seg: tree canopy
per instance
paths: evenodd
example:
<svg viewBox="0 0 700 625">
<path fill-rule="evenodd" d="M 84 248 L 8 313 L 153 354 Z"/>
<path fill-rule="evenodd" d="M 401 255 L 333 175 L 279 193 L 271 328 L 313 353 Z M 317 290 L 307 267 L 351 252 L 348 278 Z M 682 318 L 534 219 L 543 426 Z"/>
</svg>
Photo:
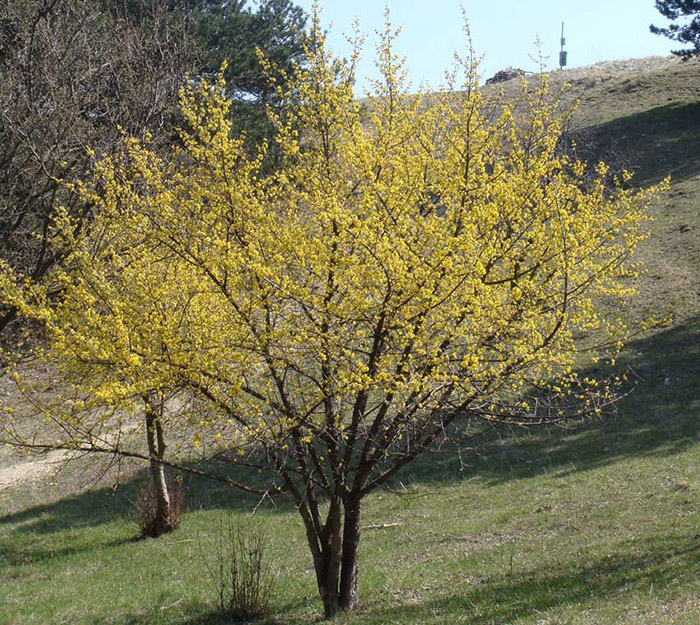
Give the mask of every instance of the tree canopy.
<svg viewBox="0 0 700 625">
<path fill-rule="evenodd" d="M 174 125 L 177 114 L 177 88 L 187 72 L 215 76 L 224 60 L 228 60 L 226 75 L 228 92 L 235 100 L 235 132 L 246 131 L 249 146 L 271 136 L 273 130 L 265 116 L 265 106 L 275 104 L 272 80 L 282 81 L 303 58 L 305 14 L 288 0 L 264 0 L 253 11 L 245 0 L 222 3 L 209 0 L 103 0 L 99 2 L 56 0 L 7 0 L 0 9 L 0 76 L 4 85 L 0 97 L 0 164 L 0 258 L 20 273 L 39 279 L 64 253 L 49 242 L 50 223 L 58 206 L 68 207 L 73 215 L 88 214 L 90 209 L 63 182 L 86 176 L 94 157 L 114 150 L 125 134 L 140 136 L 149 129 L 160 145 L 174 139 L 165 129 Z M 16 309 L 0 302 L 0 332 L 15 319 Z M 258 50 L 272 63 L 264 71 L 258 59 Z"/>
<path fill-rule="evenodd" d="M 362 499 L 451 432 L 474 437 L 500 424 L 541 425 L 601 411 L 614 397 L 614 385 L 575 372 L 582 353 L 595 360 L 599 344 L 615 345 L 625 336 L 624 324 L 603 303 L 619 302 L 632 294 L 630 256 L 644 236 L 645 207 L 660 190 L 635 191 L 601 164 L 591 168 L 558 149 L 567 116 L 544 79 L 522 83 L 518 99 L 486 99 L 479 87 L 475 63 L 468 57 L 440 92 L 407 93 L 388 25 L 376 56 L 380 74 L 370 98 L 362 103 L 352 95 L 356 54 L 347 63 L 330 57 L 319 34 L 306 67 L 296 69 L 289 83 L 278 87 L 275 96 L 288 106 L 284 117 L 269 111 L 282 157 L 279 170 L 261 176 L 265 146 L 252 156 L 232 130 L 225 78 L 188 86 L 182 93 L 182 145 L 164 156 L 134 138 L 121 153 L 100 161 L 91 180 L 78 188 L 83 197 L 99 206 L 95 220 L 77 233 L 65 212 L 54 222 L 55 232 L 72 251 L 65 264 L 40 285 L 17 281 L 8 270 L 0 275 L 0 289 L 29 317 L 44 323 L 49 341 L 44 356 L 55 361 L 75 395 L 50 413 L 56 438 L 27 440 L 26 432 L 7 422 L 5 440 L 138 456 L 125 437 L 102 434 L 110 427 L 120 432 L 139 409 L 145 392 L 173 393 L 168 427 L 177 428 L 183 449 L 259 468 L 267 482 L 237 484 L 267 494 L 289 492 L 302 518 L 326 615 L 357 604 Z"/>
<path fill-rule="evenodd" d="M 687 59 L 694 56 L 700 55 L 700 0 L 656 0 L 656 8 L 666 18 L 674 22 L 682 20 L 678 23 L 673 23 L 665 27 L 649 26 L 652 33 L 663 35 L 682 44 L 690 44 L 692 48 L 685 48 L 673 51 L 673 54 Z"/>
</svg>

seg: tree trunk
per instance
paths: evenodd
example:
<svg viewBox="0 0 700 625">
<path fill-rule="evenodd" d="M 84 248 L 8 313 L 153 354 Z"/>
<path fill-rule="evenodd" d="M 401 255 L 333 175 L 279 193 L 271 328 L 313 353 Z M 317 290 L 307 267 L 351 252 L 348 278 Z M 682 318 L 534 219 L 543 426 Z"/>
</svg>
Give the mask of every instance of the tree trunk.
<svg viewBox="0 0 700 625">
<path fill-rule="evenodd" d="M 360 536 L 360 499 L 354 499 L 345 503 L 344 520 L 341 524 L 342 517 L 340 504 L 331 504 L 323 534 L 320 538 L 321 550 L 317 552 L 314 562 L 318 588 L 323 605 L 325 618 L 332 618 L 342 611 L 354 609 L 358 601 L 359 548 Z"/>
<path fill-rule="evenodd" d="M 324 611 L 324 618 L 331 618 L 335 616 L 339 613 L 339 604 L 337 586 L 337 579 L 335 585 L 329 585 L 328 582 L 333 580 L 329 580 L 322 582 L 319 586 L 319 591 L 323 603 Z"/>
<path fill-rule="evenodd" d="M 345 511 L 342 550 L 342 566 L 339 602 L 341 610 L 353 610 L 357 603 L 359 598 L 358 588 L 360 531 L 361 509 L 359 499 L 351 499 L 346 506 Z"/>
<path fill-rule="evenodd" d="M 324 608 L 324 616 L 329 619 L 339 613 L 339 580 L 341 568 L 342 541 L 341 526 L 342 512 L 340 502 L 336 500 L 331 502 L 323 534 L 320 538 L 321 548 L 320 556 L 315 564 L 318 586 Z"/>
<path fill-rule="evenodd" d="M 155 536 L 170 532 L 173 528 L 171 520 L 171 505 L 163 462 L 166 448 L 162 426 L 158 418 L 157 409 L 154 401 L 149 397 L 146 403 L 146 418 L 148 447 L 153 488 L 156 505 L 156 513 L 154 521 L 153 532 Z"/>
</svg>

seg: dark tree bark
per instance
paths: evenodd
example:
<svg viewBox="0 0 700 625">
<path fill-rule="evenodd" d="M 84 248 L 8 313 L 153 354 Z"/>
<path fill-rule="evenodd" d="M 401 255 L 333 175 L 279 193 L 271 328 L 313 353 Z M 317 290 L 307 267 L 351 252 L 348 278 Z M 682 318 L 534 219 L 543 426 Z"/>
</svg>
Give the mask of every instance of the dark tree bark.
<svg viewBox="0 0 700 625">
<path fill-rule="evenodd" d="M 361 519 L 361 499 L 351 498 L 345 508 L 345 514 L 343 536 L 342 570 L 339 593 L 340 610 L 353 610 L 359 601 L 358 581 L 359 575 L 359 550 L 361 529 L 360 525 Z"/>
<path fill-rule="evenodd" d="M 331 617 L 339 613 L 339 602 L 338 587 L 342 555 L 341 518 L 341 510 L 337 503 L 332 503 L 329 512 L 322 541 L 321 557 L 316 564 L 316 572 L 319 590 L 324 607 L 324 613 L 326 617 Z"/>
</svg>

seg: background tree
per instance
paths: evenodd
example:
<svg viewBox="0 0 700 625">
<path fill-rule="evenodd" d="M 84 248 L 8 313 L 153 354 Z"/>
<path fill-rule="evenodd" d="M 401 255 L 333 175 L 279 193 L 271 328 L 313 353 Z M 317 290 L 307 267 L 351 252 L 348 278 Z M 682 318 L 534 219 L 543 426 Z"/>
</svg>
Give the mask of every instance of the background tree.
<svg viewBox="0 0 700 625">
<path fill-rule="evenodd" d="M 174 23 L 183 24 L 199 51 L 199 73 L 213 78 L 226 61 L 225 76 L 228 94 L 233 99 L 232 115 L 234 131 L 238 133 L 245 131 L 249 136 L 247 145 L 252 148 L 265 138 L 271 141 L 273 128 L 267 121 L 266 107 L 279 105 L 272 79 L 279 85 L 304 61 L 306 18 L 304 11 L 290 0 L 235 0 L 224 2 L 213 0 L 102 0 L 117 14 L 126 13 L 147 27 L 154 10 L 166 10 Z M 264 69 L 259 58 L 259 51 L 271 64 Z"/>
<path fill-rule="evenodd" d="M 112 17 L 89 0 L 8 0 L 0 6 L 0 233 L 0 258 L 19 275 L 39 280 L 64 253 L 51 242 L 51 224 L 60 205 L 78 219 L 73 223 L 78 229 L 91 208 L 63 183 L 86 177 L 96 157 L 113 152 L 122 141 L 123 132 L 142 137 L 149 130 L 165 143 L 176 112 L 177 90 L 192 62 L 182 31 L 177 31 L 157 13 L 152 15 L 152 28 L 146 33 L 124 17 Z M 0 301 L 0 334 L 15 317 L 15 309 Z"/>
<path fill-rule="evenodd" d="M 59 307 L 45 305 L 50 283 L 34 288 L 4 279 L 2 288 L 28 316 L 44 322 L 51 340 L 48 355 L 58 360 L 73 387 L 110 407 L 131 401 L 145 389 L 180 388 L 200 410 L 175 421 L 187 449 L 202 448 L 260 470 L 271 479 L 262 492 L 290 492 L 302 519 L 326 616 L 357 605 L 362 500 L 437 442 L 455 432 L 474 437 L 500 424 L 541 425 L 600 411 L 615 398 L 612 386 L 573 371 L 582 349 L 588 363 L 598 344 L 618 343 L 625 329 L 610 311 L 634 291 L 623 282 L 635 271 L 628 258 L 643 237 L 644 207 L 659 190 L 633 191 L 600 164 L 593 170 L 557 150 L 565 118 L 544 80 L 523 88 L 517 103 L 483 101 L 474 64 L 467 59 L 462 83 L 454 74 L 443 91 L 409 96 L 401 79 L 401 63 L 392 51 L 393 32 L 388 25 L 377 54 L 381 77 L 365 107 L 353 97 L 353 64 L 330 59 L 319 36 L 308 62 L 276 96 L 290 106 L 284 118 L 273 115 L 283 166 L 271 176 L 260 176 L 264 152 L 252 157 L 232 132 L 225 83 L 192 85 L 184 92 L 182 147 L 166 159 L 134 140 L 125 153 L 103 161 L 83 195 L 99 205 L 98 218 L 76 238 L 69 218 L 55 226 L 70 239 L 71 258 L 51 279 L 61 286 Z M 60 430 L 78 433 L 71 441 L 26 441 L 29 446 L 55 446 L 139 456 L 121 443 L 79 439 L 85 423 L 104 418 L 104 412 L 77 410 L 61 415 Z"/>
<path fill-rule="evenodd" d="M 692 18 L 681 23 L 673 23 L 666 27 L 658 27 L 651 24 L 650 29 L 652 33 L 663 35 L 683 44 L 691 44 L 693 48 L 686 48 L 673 51 L 673 54 L 687 59 L 700 54 L 700 0 L 656 0 L 656 8 L 666 18 L 673 21 L 686 18 Z"/>
<path fill-rule="evenodd" d="M 117 2 L 96 3 L 88 0 L 33 0 L 28 2 L 10 1 L 0 7 L 0 71 L 3 87 L 0 97 L 0 165 L 0 260 L 16 279 L 38 281 L 69 253 L 65 237 L 55 238 L 53 226 L 62 210 L 68 210 L 73 228 L 80 230 L 96 205 L 73 191 L 70 182 L 87 176 L 96 159 L 115 152 L 126 134 L 143 138 L 150 131 L 157 142 L 150 147 L 157 150 L 175 138 L 172 130 L 177 118 L 177 91 L 187 72 L 216 73 L 224 58 L 233 57 L 237 71 L 228 73 L 239 107 L 235 117 L 238 130 L 245 128 L 253 137 L 267 134 L 271 126 L 261 124 L 272 92 L 257 61 L 256 48 L 260 47 L 281 69 L 289 71 L 300 55 L 304 19 L 302 11 L 285 0 L 265 1 L 254 14 L 241 2 Z M 146 431 L 156 505 L 155 534 L 170 531 L 170 505 L 163 467 L 168 411 L 164 403 L 174 390 L 144 385 L 134 397 L 147 422 Z M 107 433 L 93 423 L 67 436 L 96 441 L 106 439 Z M 6 299 L 0 303 L 0 334 L 16 319 L 17 308 Z M 94 404 L 85 393 L 74 399 L 77 405 L 92 409 Z"/>
<path fill-rule="evenodd" d="M 186 45 L 185 33 L 166 21 L 162 13 L 152 12 L 150 30 L 143 30 L 127 16 L 111 16 L 89 0 L 10 0 L 0 7 L 0 75 L 3 83 L 0 93 L 0 262 L 17 283 L 27 279 L 38 282 L 70 252 L 65 239 L 54 237 L 56 220 L 62 215 L 71 217 L 71 226 L 77 233 L 91 217 L 95 204 L 76 193 L 69 182 L 87 177 L 96 160 L 118 150 L 125 133 L 142 137 L 151 132 L 158 137 L 154 150 L 171 141 L 177 112 L 177 91 L 194 60 Z M 158 393 L 144 393 L 147 430 L 157 508 L 156 534 L 170 530 L 170 506 L 162 465 L 154 462 L 165 454 L 162 427 L 161 407 L 154 401 Z M 0 337 L 7 339 L 7 329 L 18 313 L 14 303 L 0 298 Z"/>
</svg>

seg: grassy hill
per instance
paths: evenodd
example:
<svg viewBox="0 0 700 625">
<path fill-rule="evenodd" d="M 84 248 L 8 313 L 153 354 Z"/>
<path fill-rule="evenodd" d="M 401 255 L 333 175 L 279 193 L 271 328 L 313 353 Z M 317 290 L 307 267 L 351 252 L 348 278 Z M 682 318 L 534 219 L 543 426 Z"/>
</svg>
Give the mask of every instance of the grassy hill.
<svg viewBox="0 0 700 625">
<path fill-rule="evenodd" d="M 361 552 L 361 608 L 338 623 L 591 625 L 667 623 L 695 625 L 700 621 L 700 233 L 700 64 L 660 58 L 602 64 L 553 74 L 554 82 L 567 80 L 581 103 L 574 129 L 582 150 L 592 159 L 604 157 L 636 171 L 636 184 L 647 185 L 671 174 L 673 190 L 653 208 L 655 220 L 641 253 L 648 271 L 639 281 L 642 294 L 629 314 L 671 313 L 673 322 L 629 344 L 621 360 L 634 369 L 640 384 L 620 403 L 618 416 L 571 430 L 510 431 L 457 454 L 451 448 L 438 451 L 400 475 L 391 490 L 371 495 L 366 504 L 365 523 L 391 527 L 364 530 Z M 0 624 L 220 624 L 214 610 L 215 590 L 207 573 L 221 525 L 230 513 L 236 521 L 264 527 L 278 578 L 269 624 L 314 623 L 321 614 L 310 557 L 297 513 L 288 502 L 260 506 L 252 522 L 249 513 L 258 501 L 207 482 L 187 480 L 190 510 L 178 532 L 157 540 L 132 540 L 137 528 L 130 514 L 137 482 L 134 465 L 123 465 L 119 488 L 113 489 L 116 471 L 100 479 L 95 459 L 75 459 L 66 466 L 50 464 L 50 457 L 42 469 L 19 481 L 0 481 Z M 0 448 L 0 474 L 30 459 Z"/>
</svg>

